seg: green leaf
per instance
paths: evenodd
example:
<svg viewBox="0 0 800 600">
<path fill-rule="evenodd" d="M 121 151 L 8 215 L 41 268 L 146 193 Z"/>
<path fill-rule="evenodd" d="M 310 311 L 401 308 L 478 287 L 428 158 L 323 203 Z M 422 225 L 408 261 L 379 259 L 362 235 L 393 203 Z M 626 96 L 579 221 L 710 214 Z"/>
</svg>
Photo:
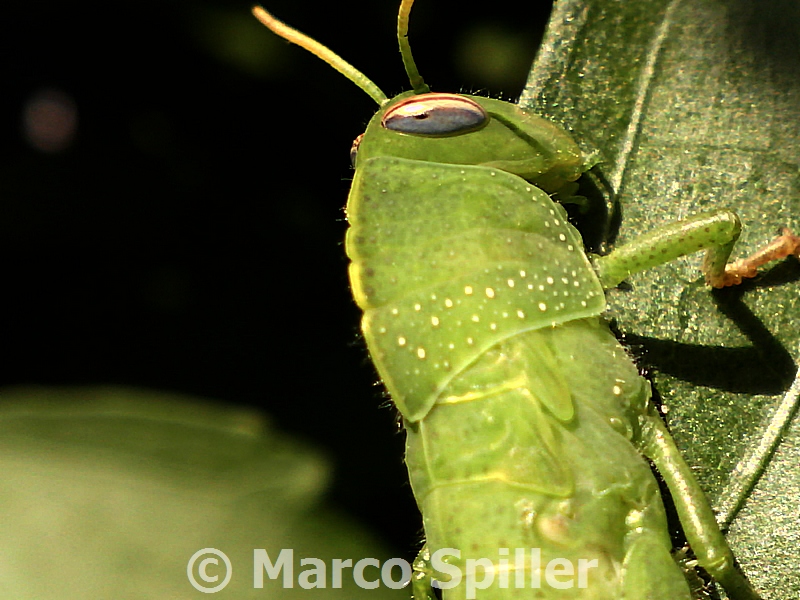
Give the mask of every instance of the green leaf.
<svg viewBox="0 0 800 600">
<path fill-rule="evenodd" d="M 195 552 L 210 547 L 226 553 L 233 567 L 230 583 L 214 598 L 267 598 L 285 600 L 312 596 L 331 600 L 408 598 L 408 590 L 363 589 L 355 585 L 350 568 L 343 571 L 342 588 L 332 588 L 332 559 L 377 558 L 382 563 L 390 556 L 359 527 L 320 501 L 330 478 L 329 464 L 317 451 L 270 428 L 261 414 L 175 394 L 100 387 L 96 388 L 19 388 L 0 391 L 0 553 L 4 562 L 0 575 L 0 597 L 23 600 L 127 598 L 141 600 L 198 598 L 202 595 L 189 584 L 186 567 Z M 265 549 L 273 564 L 283 548 L 294 550 L 293 588 L 283 588 L 281 576 L 274 580 L 265 575 L 262 588 L 254 588 L 254 549 Z M 326 589 L 304 589 L 297 584 L 303 558 L 318 558 L 326 564 Z M 207 568 L 207 576 L 224 578 L 222 563 Z M 373 580 L 379 575 L 373 566 L 364 571 L 365 580 Z"/>
<path fill-rule="evenodd" d="M 570 0 L 557 2 L 546 37 L 520 103 L 566 124 L 586 151 L 596 153 L 601 171 L 622 212 L 617 242 L 701 211 L 729 208 L 739 213 L 745 228 L 734 256 L 746 256 L 786 226 L 798 230 L 800 210 L 800 94 L 795 71 L 800 58 L 800 4 L 786 0 L 761 3 L 716 0 L 615 2 L 604 0 Z M 793 258 L 739 288 L 713 292 L 702 284 L 699 254 L 631 278 L 632 290 L 609 292 L 610 312 L 632 345 L 644 348 L 644 362 L 654 367 L 654 382 L 666 408 L 668 422 L 678 444 L 722 518 L 734 517 L 728 538 L 745 573 L 766 598 L 796 598 L 800 588 L 798 537 L 800 533 L 800 426 L 793 418 L 799 387 L 795 380 L 800 334 L 799 265 Z M 751 482 L 742 470 L 760 474 L 759 459 L 768 465 L 750 494 Z M 771 440 L 779 442 L 770 456 Z"/>
</svg>

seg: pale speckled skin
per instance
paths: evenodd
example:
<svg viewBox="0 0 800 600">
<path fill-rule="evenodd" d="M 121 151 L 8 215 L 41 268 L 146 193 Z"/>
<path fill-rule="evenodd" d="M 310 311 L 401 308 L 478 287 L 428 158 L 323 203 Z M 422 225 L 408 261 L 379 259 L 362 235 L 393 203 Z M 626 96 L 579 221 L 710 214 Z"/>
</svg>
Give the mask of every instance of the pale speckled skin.
<svg viewBox="0 0 800 600">
<path fill-rule="evenodd" d="M 426 415 L 449 380 L 497 342 L 524 330 L 543 327 L 601 313 L 606 306 L 603 291 L 583 251 L 581 237 L 567 221 L 563 209 L 538 188 L 514 175 L 484 167 L 440 164 L 396 158 L 373 158 L 359 165 L 348 202 L 349 229 L 345 247 L 351 259 L 350 274 L 354 296 L 365 313 L 362 327 L 374 360 L 396 404 L 407 419 L 413 422 Z"/>
<path fill-rule="evenodd" d="M 587 598 L 598 600 L 691 599 L 688 582 L 670 554 L 671 546 L 658 485 L 639 449 L 641 420 L 650 410 L 648 385 L 600 317 L 606 305 L 601 285 L 583 251 L 580 235 L 566 221 L 563 209 L 535 184 L 554 190 L 579 176 L 578 149 L 564 131 L 539 117 L 524 115 L 531 128 L 522 136 L 495 123 L 491 137 L 485 130 L 443 139 L 424 139 L 379 129 L 383 109 L 373 118 L 362 141 L 347 210 L 351 226 L 346 241 L 354 297 L 364 312 L 363 331 L 377 369 L 407 423 L 407 467 L 423 517 L 428 549 L 457 548 L 467 557 L 497 559 L 499 548 L 522 548 L 541 548 L 543 566 L 552 558 L 598 560 L 598 568 L 589 569 L 586 588 L 554 589 L 543 580 L 540 589 L 514 589 L 490 588 L 477 594 L 478 599 Z M 465 584 L 443 592 L 445 600 L 467 597 Z M 513 105 L 473 98 L 488 103 L 487 112 L 519 109 Z M 540 173 L 524 172 L 534 184 L 516 175 L 532 166 Z"/>
</svg>

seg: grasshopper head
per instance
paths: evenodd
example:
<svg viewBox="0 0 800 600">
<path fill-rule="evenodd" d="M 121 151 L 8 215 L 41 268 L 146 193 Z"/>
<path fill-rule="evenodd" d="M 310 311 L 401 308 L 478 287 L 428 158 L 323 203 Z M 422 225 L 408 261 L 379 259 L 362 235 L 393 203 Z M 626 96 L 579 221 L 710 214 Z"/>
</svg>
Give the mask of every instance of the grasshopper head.
<svg viewBox="0 0 800 600">
<path fill-rule="evenodd" d="M 454 94 L 428 93 L 421 94 L 405 93 L 386 103 L 371 120 L 357 148 L 357 163 L 379 156 L 389 156 L 441 163 L 484 166 L 504 170 L 524 178 L 549 192 L 555 192 L 564 184 L 577 179 L 584 170 L 583 159 L 578 147 L 566 131 L 548 120 L 528 112 L 513 103 L 482 97 Z"/>
<path fill-rule="evenodd" d="M 381 155 L 441 163 L 484 166 L 504 170 L 524 178 L 549 192 L 555 192 L 566 183 L 577 179 L 585 168 L 579 149 L 566 131 L 547 120 L 525 111 L 515 104 L 493 99 L 457 94 L 430 93 L 418 71 L 408 43 L 408 19 L 413 0 L 401 0 L 398 19 L 398 40 L 404 64 L 414 91 L 401 94 L 390 100 L 371 80 L 326 47 L 277 20 L 259 6 L 254 7 L 253 14 L 265 25 L 277 34 L 317 55 L 354 82 L 381 106 L 370 122 L 365 133 L 356 140 L 352 153 L 354 165 Z"/>
</svg>

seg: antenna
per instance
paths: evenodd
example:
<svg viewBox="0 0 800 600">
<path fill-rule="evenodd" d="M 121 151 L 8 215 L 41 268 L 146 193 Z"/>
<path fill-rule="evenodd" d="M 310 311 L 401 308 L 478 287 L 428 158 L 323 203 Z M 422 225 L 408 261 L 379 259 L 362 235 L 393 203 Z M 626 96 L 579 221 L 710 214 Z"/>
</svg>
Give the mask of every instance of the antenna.
<svg viewBox="0 0 800 600">
<path fill-rule="evenodd" d="M 362 73 L 328 48 L 311 38 L 280 21 L 260 6 L 256 5 L 252 9 L 252 13 L 259 21 L 277 35 L 305 49 L 323 60 L 352 81 L 380 105 L 388 101 L 387 96 L 368 78 Z M 408 56 L 413 66 L 413 61 L 410 57 L 410 50 L 408 50 Z M 404 63 L 407 55 L 403 53 Z M 412 68 L 416 74 L 416 67 Z M 407 23 L 407 14 L 406 10 L 406 25 Z M 401 41 L 401 53 L 403 46 Z"/>
<path fill-rule="evenodd" d="M 414 60 L 412 54 L 408 40 L 408 30 L 409 16 L 414 0 L 402 0 L 401 3 L 398 16 L 398 40 L 405 69 L 407 73 L 413 89 L 416 94 L 428 93 L 430 89 L 424 81 L 419 73 Z"/>
</svg>

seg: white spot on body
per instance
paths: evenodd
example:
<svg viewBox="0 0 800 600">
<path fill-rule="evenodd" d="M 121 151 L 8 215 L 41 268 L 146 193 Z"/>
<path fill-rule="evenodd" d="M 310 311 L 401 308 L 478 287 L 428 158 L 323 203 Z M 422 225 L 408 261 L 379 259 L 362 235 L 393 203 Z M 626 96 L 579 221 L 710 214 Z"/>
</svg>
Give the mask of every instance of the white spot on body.
<svg viewBox="0 0 800 600">
<path fill-rule="evenodd" d="M 407 341 L 405 337 L 400 336 L 397 340 L 398 344 L 398 345 L 402 347 L 406 345 Z"/>
<path fill-rule="evenodd" d="M 424 348 L 420 347 L 417 350 L 417 355 L 419 359 L 425 359 L 426 355 L 426 352 Z"/>
<path fill-rule="evenodd" d="M 491 299 L 495 297 L 495 292 L 493 288 L 489 287 L 488 286 L 485 290 L 486 297 Z"/>
<path fill-rule="evenodd" d="M 465 295 L 469 295 L 468 296 L 473 294 L 473 290 L 472 286 L 467 285 L 466 287 L 465 285 L 464 291 Z"/>
</svg>

